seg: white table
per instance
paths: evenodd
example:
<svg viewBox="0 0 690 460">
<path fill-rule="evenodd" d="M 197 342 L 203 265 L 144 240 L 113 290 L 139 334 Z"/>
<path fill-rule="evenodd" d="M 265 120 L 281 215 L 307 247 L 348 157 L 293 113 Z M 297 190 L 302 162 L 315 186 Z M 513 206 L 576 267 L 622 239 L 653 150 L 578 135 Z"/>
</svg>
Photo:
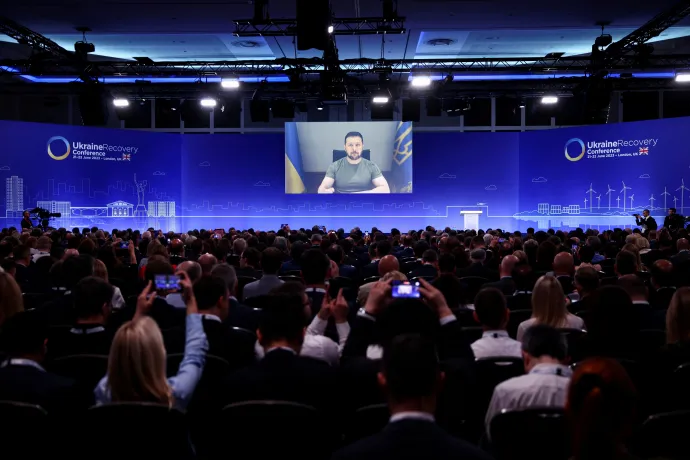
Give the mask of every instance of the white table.
<svg viewBox="0 0 690 460">
<path fill-rule="evenodd" d="M 479 230 L 479 216 L 484 211 L 478 210 L 464 210 L 459 213 L 464 216 L 464 230 Z"/>
</svg>

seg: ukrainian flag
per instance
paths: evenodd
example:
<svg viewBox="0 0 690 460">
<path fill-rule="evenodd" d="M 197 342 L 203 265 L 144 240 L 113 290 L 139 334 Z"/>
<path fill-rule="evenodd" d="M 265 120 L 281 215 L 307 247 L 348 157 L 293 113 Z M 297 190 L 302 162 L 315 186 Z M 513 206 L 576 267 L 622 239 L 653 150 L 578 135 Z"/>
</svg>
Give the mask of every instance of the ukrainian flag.
<svg viewBox="0 0 690 460">
<path fill-rule="evenodd" d="M 296 123 L 285 123 L 285 193 L 290 194 L 297 194 L 305 192 L 304 177 L 301 152 L 299 146 L 299 142 Z"/>
<path fill-rule="evenodd" d="M 394 143 L 393 160 L 391 172 L 392 184 L 392 191 L 395 193 L 412 193 L 412 155 L 413 151 L 412 132 L 412 122 L 399 122 L 397 129 Z"/>
</svg>

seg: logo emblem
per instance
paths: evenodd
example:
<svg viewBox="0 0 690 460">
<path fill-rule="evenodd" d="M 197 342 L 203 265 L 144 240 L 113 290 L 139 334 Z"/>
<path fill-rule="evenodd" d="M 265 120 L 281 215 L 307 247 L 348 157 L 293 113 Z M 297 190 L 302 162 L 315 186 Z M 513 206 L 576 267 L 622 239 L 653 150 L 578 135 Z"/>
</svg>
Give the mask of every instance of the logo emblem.
<svg viewBox="0 0 690 460">
<path fill-rule="evenodd" d="M 585 153 L 585 147 L 584 142 L 580 139 L 574 138 L 567 141 L 565 145 L 565 156 L 568 160 L 573 162 L 578 161 L 584 157 Z M 575 143 L 579 144 L 581 150 L 578 155 L 574 157 L 569 154 L 568 146 Z"/>
<path fill-rule="evenodd" d="M 648 155 L 649 153 L 649 148 L 639 148 L 639 154 L 642 155 Z"/>
<path fill-rule="evenodd" d="M 131 161 L 131 155 L 129 154 L 123 154 L 122 159 L 123 160 L 127 161 Z"/>
<path fill-rule="evenodd" d="M 49 139 L 47 145 L 47 150 L 48 154 L 52 159 L 57 160 L 64 160 L 70 155 L 71 151 L 70 145 L 68 141 L 64 137 L 58 136 L 54 136 Z M 54 141 L 61 141 L 65 146 L 65 153 L 61 155 L 56 155 L 52 152 L 51 145 Z"/>
</svg>

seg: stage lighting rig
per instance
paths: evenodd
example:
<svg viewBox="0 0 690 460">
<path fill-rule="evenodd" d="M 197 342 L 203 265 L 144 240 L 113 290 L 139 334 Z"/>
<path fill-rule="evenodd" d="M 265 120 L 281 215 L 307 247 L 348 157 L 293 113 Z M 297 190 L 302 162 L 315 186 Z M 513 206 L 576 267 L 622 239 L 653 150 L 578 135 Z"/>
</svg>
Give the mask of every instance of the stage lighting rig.
<svg viewBox="0 0 690 460">
<path fill-rule="evenodd" d="M 86 60 L 87 54 L 95 52 L 95 45 L 86 41 L 86 33 L 91 31 L 91 29 L 87 27 L 76 27 L 76 30 L 82 33 L 83 39 L 80 41 L 75 42 L 74 47 L 76 55 L 80 57 L 81 59 Z"/>
</svg>

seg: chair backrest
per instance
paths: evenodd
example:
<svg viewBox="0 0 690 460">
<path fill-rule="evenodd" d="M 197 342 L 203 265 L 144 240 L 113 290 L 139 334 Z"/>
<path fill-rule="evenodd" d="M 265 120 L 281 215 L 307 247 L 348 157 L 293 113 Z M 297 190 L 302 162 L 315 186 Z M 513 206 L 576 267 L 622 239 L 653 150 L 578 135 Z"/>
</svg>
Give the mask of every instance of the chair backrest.
<svg viewBox="0 0 690 460">
<path fill-rule="evenodd" d="M 300 270 L 292 270 L 285 272 L 284 276 L 295 276 L 301 278 L 302 275 Z"/>
<path fill-rule="evenodd" d="M 186 459 L 193 458 L 193 451 L 190 444 L 187 423 L 184 413 L 176 409 L 161 404 L 137 402 L 115 403 L 92 407 L 83 415 L 82 440 L 87 444 L 85 452 L 98 452 L 98 458 L 106 458 L 110 459 L 130 457 L 134 451 L 137 458 L 177 458 Z M 123 431 L 123 420 L 126 420 L 126 430 Z"/>
<path fill-rule="evenodd" d="M 479 326 L 473 326 L 471 327 L 462 327 L 462 331 L 468 343 L 471 343 L 482 338 L 483 332 L 483 327 Z"/>
<path fill-rule="evenodd" d="M 108 365 L 108 356 L 102 355 L 82 354 L 84 355 L 71 355 L 57 358 L 51 362 L 48 369 L 57 374 L 74 379 L 81 385 L 93 389 L 106 374 Z"/>
<path fill-rule="evenodd" d="M 345 150 L 340 150 L 334 149 L 333 152 L 333 162 L 337 161 L 342 158 L 343 158 L 347 155 Z M 364 149 L 361 156 L 365 159 L 367 160 L 371 160 L 370 155 L 370 149 Z"/>
<path fill-rule="evenodd" d="M 35 458 L 48 457 L 51 442 L 55 440 L 52 436 L 55 431 L 50 429 L 48 415 L 44 409 L 37 405 L 11 401 L 0 401 L 0 419 L 9 422 L 4 424 L 1 435 L 3 458 Z M 42 441 L 37 443 L 37 437 Z"/>
<path fill-rule="evenodd" d="M 655 351 L 664 346 L 666 342 L 666 333 L 664 330 L 650 329 L 644 329 L 639 332 L 639 339 L 642 343 L 641 348 L 646 350 Z"/>
<path fill-rule="evenodd" d="M 379 280 L 381 278 L 378 276 L 370 276 L 372 277 L 368 277 L 362 280 L 362 284 L 366 284 L 371 282 L 375 282 Z"/>
<path fill-rule="evenodd" d="M 385 404 L 374 404 L 357 409 L 352 415 L 350 422 L 346 424 L 345 443 L 348 444 L 380 432 L 386 425 L 389 421 L 390 415 L 389 407 Z"/>
<path fill-rule="evenodd" d="M 473 302 L 476 295 L 484 284 L 488 282 L 489 280 L 483 277 L 475 276 L 467 276 L 459 278 L 460 282 L 463 284 L 463 288 L 465 292 L 465 298 Z"/>
<path fill-rule="evenodd" d="M 56 298 L 56 294 L 51 292 L 49 293 L 26 293 L 22 294 L 23 304 L 25 310 L 32 310 L 40 307 L 44 304 L 53 300 Z"/>
<path fill-rule="evenodd" d="M 533 313 L 531 309 L 510 310 L 510 314 L 508 323 L 507 330 L 511 338 L 516 338 L 517 331 L 519 324 L 531 318 Z M 509 301 L 512 298 L 518 297 L 517 296 L 509 297 Z"/>
<path fill-rule="evenodd" d="M 567 344 L 568 356 L 571 357 L 576 356 L 580 356 L 579 351 L 582 346 L 582 342 L 588 333 L 585 330 L 568 328 L 561 328 L 559 330 L 566 340 Z"/>
<path fill-rule="evenodd" d="M 252 297 L 244 299 L 243 304 L 249 307 L 257 309 L 263 308 L 266 305 L 268 297 L 267 295 L 261 295 Z"/>
<path fill-rule="evenodd" d="M 257 278 L 253 277 L 245 276 L 238 276 L 237 279 L 237 291 L 236 295 L 238 299 L 243 299 L 243 290 L 246 285 L 252 282 L 257 281 Z"/>
<path fill-rule="evenodd" d="M 643 423 L 636 439 L 636 446 L 635 453 L 643 458 L 651 458 L 686 459 L 688 451 L 687 442 L 687 427 L 690 426 L 690 410 L 684 410 L 652 415 Z"/>
<path fill-rule="evenodd" d="M 522 359 L 513 357 L 494 357 L 475 360 L 475 367 L 477 383 L 477 389 L 476 400 L 480 413 L 485 413 L 491 400 L 495 387 L 504 381 L 517 376 L 524 374 L 524 364 Z"/>
<path fill-rule="evenodd" d="M 251 452 L 253 458 L 306 458 L 329 458 L 332 447 L 332 427 L 314 407 L 289 401 L 279 401 L 266 400 L 262 401 L 249 401 L 231 404 L 222 409 L 218 423 L 223 426 L 226 433 L 233 433 L 233 449 L 237 452 Z M 271 433 L 270 442 L 266 442 L 266 433 Z"/>
<path fill-rule="evenodd" d="M 494 416 L 490 423 L 490 431 L 494 457 L 498 460 L 526 459 L 543 460 L 564 460 L 570 457 L 569 440 L 569 435 L 563 409 L 545 408 L 527 409 L 502 412 Z M 539 439 L 538 443 L 527 442 L 531 439 Z"/>
<path fill-rule="evenodd" d="M 415 277 L 410 279 L 410 282 L 414 283 L 419 282 L 420 279 L 423 279 L 430 283 L 432 283 L 436 278 L 433 276 L 418 276 L 420 277 Z"/>
<path fill-rule="evenodd" d="M 230 364 L 223 358 L 216 356 L 207 354 L 203 373 L 202 380 L 222 378 L 228 375 L 231 371 Z M 184 353 L 176 353 L 167 355 L 166 370 L 168 377 L 176 375 L 179 369 L 180 364 L 184 357 Z"/>
<path fill-rule="evenodd" d="M 286 282 L 302 282 L 302 278 L 299 276 L 286 275 L 282 275 L 278 278 Z"/>
</svg>

